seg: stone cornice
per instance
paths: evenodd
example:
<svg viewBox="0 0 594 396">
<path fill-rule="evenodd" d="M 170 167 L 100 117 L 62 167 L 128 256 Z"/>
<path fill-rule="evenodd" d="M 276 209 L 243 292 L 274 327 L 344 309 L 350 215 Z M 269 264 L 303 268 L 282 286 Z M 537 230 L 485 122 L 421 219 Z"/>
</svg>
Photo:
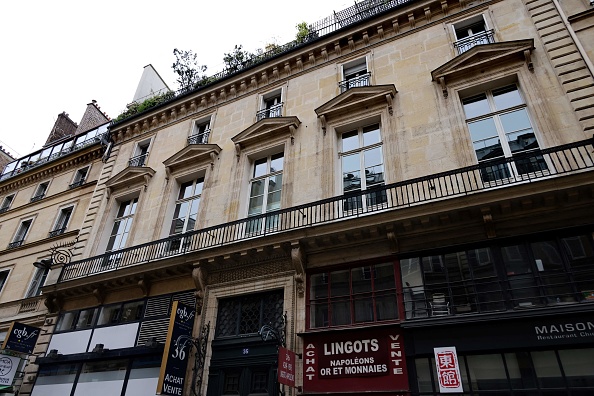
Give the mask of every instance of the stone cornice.
<svg viewBox="0 0 594 396">
<path fill-rule="evenodd" d="M 113 192 L 126 188 L 143 185 L 146 190 L 149 181 L 156 172 L 151 167 L 131 167 L 129 166 L 105 182 L 105 185 L 107 189 L 107 198 L 109 198 Z"/>
<path fill-rule="evenodd" d="M 295 132 L 301 123 L 299 119 L 295 116 L 288 117 L 278 117 L 264 118 L 230 139 L 235 143 L 236 153 L 239 158 L 241 149 L 260 141 L 268 141 L 270 138 L 285 135 L 290 137 L 293 144 L 293 141 Z"/>
<path fill-rule="evenodd" d="M 438 23 L 459 13 L 466 13 L 473 9 L 482 8 L 500 0 L 487 1 L 468 7 L 465 0 L 428 0 L 415 1 L 393 9 L 372 19 L 351 25 L 319 38 L 311 43 L 271 58 L 266 62 L 247 69 L 243 72 L 222 79 L 210 85 L 182 96 L 175 100 L 156 107 L 151 111 L 132 117 L 117 124 L 111 131 L 116 144 L 156 129 L 211 111 L 216 107 L 262 90 L 269 86 L 278 84 L 331 62 L 335 62 L 342 58 L 408 34 L 424 27 Z"/>
<path fill-rule="evenodd" d="M 179 170 L 189 167 L 202 167 L 210 161 L 211 169 L 214 168 L 214 163 L 222 148 L 215 144 L 190 144 L 163 162 L 165 166 L 167 180 L 174 173 Z"/>
</svg>

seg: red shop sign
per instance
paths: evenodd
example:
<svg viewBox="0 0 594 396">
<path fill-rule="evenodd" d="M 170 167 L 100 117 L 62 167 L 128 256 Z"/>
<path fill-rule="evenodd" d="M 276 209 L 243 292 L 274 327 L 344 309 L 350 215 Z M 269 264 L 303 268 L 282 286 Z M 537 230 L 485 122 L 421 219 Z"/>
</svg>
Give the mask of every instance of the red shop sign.
<svg viewBox="0 0 594 396">
<path fill-rule="evenodd" d="M 278 382 L 295 388 L 295 354 L 294 352 L 282 347 L 279 347 L 278 364 Z"/>
<path fill-rule="evenodd" d="M 384 329 L 369 329 L 352 331 L 312 334 L 304 336 L 304 351 L 303 386 L 304 392 L 332 392 L 336 393 L 345 392 L 384 391 L 405 391 L 409 390 L 403 339 L 399 328 L 388 328 Z"/>
</svg>

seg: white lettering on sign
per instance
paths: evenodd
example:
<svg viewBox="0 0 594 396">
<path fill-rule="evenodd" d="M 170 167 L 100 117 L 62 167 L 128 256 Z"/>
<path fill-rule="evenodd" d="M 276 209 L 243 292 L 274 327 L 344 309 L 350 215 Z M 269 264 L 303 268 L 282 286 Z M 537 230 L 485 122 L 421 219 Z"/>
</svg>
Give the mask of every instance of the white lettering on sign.
<svg viewBox="0 0 594 396">
<path fill-rule="evenodd" d="M 350 354 L 352 353 L 371 352 L 369 351 L 375 352 L 379 350 L 379 343 L 377 339 L 366 339 L 362 340 L 340 342 L 324 343 L 324 355 Z"/>
<path fill-rule="evenodd" d="M 181 387 L 176 387 L 166 384 L 164 384 L 163 387 L 163 391 L 167 393 L 169 395 L 175 395 L 182 396 L 182 392 L 183 388 Z"/>
<path fill-rule="evenodd" d="M 397 375 L 404 375 L 403 367 L 404 363 L 404 359 L 402 359 L 402 346 L 400 342 L 390 342 L 390 360 L 393 366 L 392 369 L 392 374 Z M 400 336 L 399 334 L 395 335 L 391 335 L 389 336 L 392 341 L 398 341 Z"/>
</svg>

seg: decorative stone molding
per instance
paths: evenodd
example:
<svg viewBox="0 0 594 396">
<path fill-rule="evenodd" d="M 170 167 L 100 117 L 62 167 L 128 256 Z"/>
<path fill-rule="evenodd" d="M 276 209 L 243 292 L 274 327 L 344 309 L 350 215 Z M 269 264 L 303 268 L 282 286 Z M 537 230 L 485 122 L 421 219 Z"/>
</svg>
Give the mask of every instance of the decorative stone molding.
<svg viewBox="0 0 594 396">
<path fill-rule="evenodd" d="M 297 241 L 291 245 L 291 260 L 296 272 L 295 278 L 297 290 L 299 297 L 303 297 L 305 289 L 304 288 L 305 266 L 305 260 L 303 256 L 303 250 Z"/>
<path fill-rule="evenodd" d="M 294 135 L 301 122 L 297 117 L 293 116 L 289 117 L 279 117 L 265 118 L 259 121 L 230 139 L 235 143 L 236 154 L 239 158 L 242 148 L 246 147 L 259 141 L 269 140 L 270 138 L 284 135 L 291 138 L 292 144 L 294 140 Z"/>
<path fill-rule="evenodd" d="M 107 192 L 107 199 L 109 199 L 113 192 L 124 189 L 141 185 L 146 189 L 150 180 L 156 171 L 149 167 L 128 167 L 116 175 L 106 181 L 105 184 Z"/>
<path fill-rule="evenodd" d="M 190 144 L 163 162 L 165 166 L 166 176 L 167 181 L 174 173 L 180 170 L 195 167 L 200 167 L 210 163 L 211 170 L 214 168 L 214 163 L 221 150 L 219 146 L 215 144 Z"/>
<path fill-rule="evenodd" d="M 385 36 L 384 37 L 384 33 L 383 26 L 382 25 L 378 25 L 377 28 L 378 35 L 381 40 L 383 40 Z"/>
</svg>

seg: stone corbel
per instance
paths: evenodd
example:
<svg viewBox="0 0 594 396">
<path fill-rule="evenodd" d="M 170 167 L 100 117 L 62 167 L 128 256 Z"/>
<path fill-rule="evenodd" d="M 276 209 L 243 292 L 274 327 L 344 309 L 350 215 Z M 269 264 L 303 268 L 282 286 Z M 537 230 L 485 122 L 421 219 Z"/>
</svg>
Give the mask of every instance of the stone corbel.
<svg viewBox="0 0 594 396">
<path fill-rule="evenodd" d="M 192 272 L 192 276 L 197 292 L 198 298 L 202 299 L 204 298 L 207 285 L 208 278 L 208 274 L 205 268 L 201 267 L 195 267 Z"/>
<path fill-rule="evenodd" d="M 235 97 L 237 92 L 236 91 L 235 84 L 231 84 L 230 89 L 230 93 L 232 97 Z"/>
<path fill-rule="evenodd" d="M 312 51 L 308 53 L 308 58 L 310 65 L 311 66 L 315 66 L 315 56 L 313 51 Z"/>
<path fill-rule="evenodd" d="M 495 226 L 491 212 L 489 208 L 481 208 L 481 211 L 483 219 L 486 234 L 488 238 L 495 238 L 496 236 Z"/>
<path fill-rule="evenodd" d="M 296 272 L 295 278 L 297 291 L 299 297 L 303 297 L 305 289 L 304 289 L 305 263 L 303 255 L 302 249 L 298 243 L 293 243 L 291 247 L 291 257 L 292 263 Z"/>
<path fill-rule="evenodd" d="M 303 57 L 300 56 L 296 57 L 296 64 L 298 72 L 303 70 L 303 65 L 302 58 Z"/>
<path fill-rule="evenodd" d="M 166 166 L 165 169 L 166 177 L 165 177 L 168 182 L 171 176 L 171 168 L 168 166 Z"/>
<path fill-rule="evenodd" d="M 392 22 L 392 25 L 394 33 L 397 34 L 399 33 L 399 24 L 398 19 L 394 19 Z"/>
<path fill-rule="evenodd" d="M 250 87 L 255 90 L 256 89 L 258 88 L 257 83 L 257 81 L 256 76 L 251 76 L 250 83 Z"/>
<path fill-rule="evenodd" d="M 216 154 L 213 152 L 210 153 L 211 163 L 211 170 L 214 169 L 214 165 L 216 158 Z"/>
<path fill-rule="evenodd" d="M 369 35 L 367 30 L 366 30 L 364 31 L 363 32 L 363 38 L 365 45 L 369 45 Z"/>
<path fill-rule="evenodd" d="M 166 112 L 162 112 L 161 114 L 160 123 L 161 125 L 165 125 L 167 123 L 167 119 Z"/>
<path fill-rule="evenodd" d="M 192 101 L 191 99 L 190 106 L 190 111 L 193 113 L 197 111 L 197 108 L 196 101 L 194 98 Z"/>
<path fill-rule="evenodd" d="M 336 56 L 341 56 L 341 49 L 340 44 L 337 40 L 334 44 L 334 48 L 335 50 Z"/>
<path fill-rule="evenodd" d="M 388 233 L 387 231 L 387 236 L 391 252 L 395 254 L 399 252 L 399 242 L 395 232 L 391 231 L 389 231 Z"/>
<path fill-rule="evenodd" d="M 144 191 L 147 191 L 149 181 L 151 177 L 149 174 L 146 174 L 143 176 L 144 180 Z"/>
<path fill-rule="evenodd" d="M 294 143 L 294 136 L 296 129 L 293 125 L 289 125 L 289 130 L 290 134 L 291 144 L 292 146 Z"/>
<path fill-rule="evenodd" d="M 325 114 L 324 116 L 323 114 L 319 116 L 319 118 L 322 124 L 323 135 L 326 135 L 327 122 L 326 121 Z"/>
<path fill-rule="evenodd" d="M 57 313 L 61 311 L 63 302 L 61 298 L 55 294 L 51 294 L 46 297 L 46 298 L 44 302 L 45 305 L 48 309 L 50 313 Z"/>
<path fill-rule="evenodd" d="M 384 26 L 381 25 L 377 26 L 377 31 L 380 39 L 384 39 L 384 32 L 383 27 Z"/>
<path fill-rule="evenodd" d="M 291 74 L 291 68 L 289 60 L 284 63 L 284 71 L 287 76 L 290 76 Z"/>
<path fill-rule="evenodd" d="M 246 84 L 245 80 L 241 80 L 240 85 L 240 93 L 242 93 L 242 94 L 246 92 Z"/>
<path fill-rule="evenodd" d="M 112 192 L 112 188 L 111 187 L 107 187 L 106 190 L 106 198 L 108 201 L 110 197 Z"/>
<path fill-rule="evenodd" d="M 261 80 L 262 84 L 266 85 L 267 83 L 268 85 L 268 76 L 266 71 L 263 71 L 261 75 Z"/>
<path fill-rule="evenodd" d="M 237 158 L 238 163 L 240 159 L 241 150 L 241 147 L 239 143 L 236 143 L 235 146 L 235 150 Z"/>
<path fill-rule="evenodd" d="M 151 118 L 150 127 L 152 128 L 156 128 L 158 125 L 158 119 L 156 115 Z"/>
<path fill-rule="evenodd" d="M 225 88 L 222 88 L 219 95 L 222 101 L 225 101 L 226 99 L 226 92 Z"/>
<path fill-rule="evenodd" d="M 529 49 L 524 51 L 524 55 L 526 64 L 530 72 L 534 72 L 534 68 L 533 64 L 531 60 L 531 49 L 530 51 Z"/>
<path fill-rule="evenodd" d="M 175 121 L 177 117 L 177 113 L 175 107 L 171 110 L 170 115 L 170 120 L 171 122 Z"/>
<path fill-rule="evenodd" d="M 276 66 L 273 67 L 273 71 L 272 73 L 275 80 L 278 80 L 279 78 L 279 74 L 278 67 Z"/>
<path fill-rule="evenodd" d="M 216 93 L 214 92 L 212 92 L 210 96 L 210 106 L 212 106 L 216 105 Z"/>
<path fill-rule="evenodd" d="M 143 294 L 144 297 L 147 297 L 149 295 L 150 289 L 150 283 L 146 280 L 143 278 L 139 280 L 138 279 L 137 285 L 141 290 Z"/>
<path fill-rule="evenodd" d="M 447 16 L 448 7 L 447 0 L 441 0 L 441 5 L 443 14 Z"/>
<path fill-rule="evenodd" d="M 393 114 L 393 99 L 391 94 L 387 94 L 385 95 L 388 105 L 388 110 L 391 117 Z"/>
<path fill-rule="evenodd" d="M 415 28 L 415 20 L 414 15 L 413 13 L 409 13 L 408 16 L 409 24 L 411 29 L 414 28 Z"/>
<path fill-rule="evenodd" d="M 447 88 L 445 81 L 445 77 L 441 76 L 443 77 L 439 77 L 438 82 L 440 85 L 444 98 L 446 98 L 448 97 L 448 93 Z"/>
<path fill-rule="evenodd" d="M 355 50 L 355 45 L 354 40 L 352 36 L 349 36 L 347 39 L 349 47 L 350 50 L 353 51 Z"/>
<path fill-rule="evenodd" d="M 99 305 L 100 305 L 103 303 L 105 296 L 105 292 L 103 288 L 99 286 L 93 289 L 92 293 L 96 300 Z"/>
<path fill-rule="evenodd" d="M 187 112 L 187 110 L 185 104 L 186 103 L 182 103 L 180 107 L 180 116 L 182 117 L 186 116 Z"/>
<path fill-rule="evenodd" d="M 141 131 L 144 132 L 148 131 L 149 127 L 149 123 L 148 119 L 145 119 L 142 124 Z"/>
<path fill-rule="evenodd" d="M 428 6 L 424 8 L 425 17 L 427 22 L 430 22 L 432 17 L 432 15 L 431 10 L 429 6 Z"/>
<path fill-rule="evenodd" d="M 324 46 L 321 51 L 322 57 L 324 61 L 328 61 L 329 57 L 328 59 L 328 53 L 326 47 Z"/>
</svg>

